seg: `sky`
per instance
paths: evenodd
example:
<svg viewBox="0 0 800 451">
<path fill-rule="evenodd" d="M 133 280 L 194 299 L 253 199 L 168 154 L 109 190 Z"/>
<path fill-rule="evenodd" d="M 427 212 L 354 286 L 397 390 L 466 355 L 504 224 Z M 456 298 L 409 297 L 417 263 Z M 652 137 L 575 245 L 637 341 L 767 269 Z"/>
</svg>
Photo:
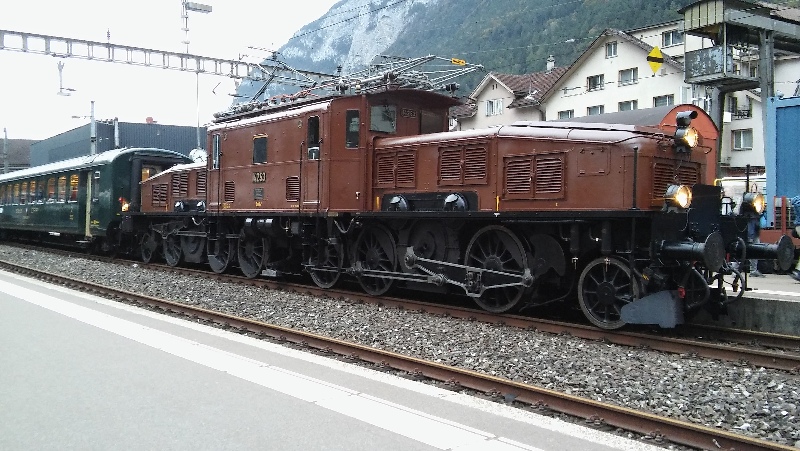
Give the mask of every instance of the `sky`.
<svg viewBox="0 0 800 451">
<path fill-rule="evenodd" d="M 118 118 L 122 122 L 145 122 L 147 116 L 162 124 L 195 126 L 210 123 L 214 112 L 225 110 L 231 103 L 235 85 L 231 78 L 208 75 L 197 77 L 195 73 L 70 58 L 62 58 L 0 49 L 0 128 L 6 128 L 8 139 L 44 139 L 89 123 L 91 101 L 95 101 L 94 114 L 97 120 Z M 32 33 L 93 41 L 106 42 L 110 32 L 110 43 L 177 52 L 186 50 L 181 0 L 139 0 L 128 2 L 116 0 L 24 0 L 0 2 L 0 30 Z M 287 42 L 295 31 L 325 14 L 338 0 L 202 0 L 195 2 L 213 6 L 210 14 L 189 12 L 188 27 L 189 53 L 236 60 L 243 54 L 249 55 L 250 61 L 258 61 L 269 55 L 266 51 L 247 48 L 277 49 Z M 63 62 L 62 86 L 72 90 L 68 96 L 59 95 L 59 62 Z"/>
</svg>

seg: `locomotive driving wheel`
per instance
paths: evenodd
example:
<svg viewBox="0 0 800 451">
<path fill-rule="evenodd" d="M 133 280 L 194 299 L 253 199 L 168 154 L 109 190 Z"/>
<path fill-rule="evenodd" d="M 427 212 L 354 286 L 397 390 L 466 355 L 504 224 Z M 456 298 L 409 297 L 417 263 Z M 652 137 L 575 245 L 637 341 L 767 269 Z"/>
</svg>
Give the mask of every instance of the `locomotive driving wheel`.
<svg viewBox="0 0 800 451">
<path fill-rule="evenodd" d="M 327 240 L 322 244 L 318 243 L 310 247 L 309 265 L 308 270 L 314 283 L 321 288 L 331 288 L 337 283 L 341 275 L 341 270 L 344 263 L 344 255 L 342 242 L 340 236 L 336 236 L 331 240 Z"/>
<path fill-rule="evenodd" d="M 601 257 L 590 262 L 581 273 L 578 283 L 578 298 L 581 309 L 588 320 L 594 325 L 603 329 L 611 330 L 621 328 L 626 324 L 621 318 L 621 310 L 623 306 L 639 298 L 641 294 L 641 290 L 638 280 L 633 276 L 628 264 L 619 259 L 611 257 Z"/>
<path fill-rule="evenodd" d="M 359 262 L 362 269 L 380 271 L 394 272 L 397 266 L 396 249 L 396 242 L 389 230 L 380 226 L 369 226 L 362 231 L 354 245 L 352 262 Z M 377 296 L 387 293 L 392 286 L 395 280 L 376 276 L 358 275 L 358 280 L 364 291 L 371 295 Z"/>
<path fill-rule="evenodd" d="M 183 254 L 181 247 L 181 240 L 179 236 L 175 234 L 169 234 L 163 241 L 163 255 L 166 262 L 169 266 L 177 266 L 182 262 Z"/>
<path fill-rule="evenodd" d="M 206 247 L 205 238 L 201 236 L 181 236 L 181 248 L 186 260 L 192 262 L 202 261 Z"/>
<path fill-rule="evenodd" d="M 210 237 L 206 242 L 206 250 L 209 266 L 213 272 L 218 274 L 226 271 L 236 255 L 236 240 L 226 237 L 230 232 L 229 228 L 223 225 L 219 225 L 216 237 Z"/>
<path fill-rule="evenodd" d="M 514 274 L 519 274 L 521 278 L 527 266 L 527 254 L 521 242 L 512 231 L 502 226 L 487 226 L 477 232 L 468 244 L 464 261 L 466 266 L 474 267 Z M 509 311 L 518 307 L 526 290 L 524 286 L 509 286 L 488 289 L 479 297 L 474 300 L 481 308 L 494 313 L 500 313 Z M 492 273 L 484 273 L 482 284 L 490 285 L 493 277 Z"/>
<path fill-rule="evenodd" d="M 148 231 L 143 234 L 139 243 L 139 248 L 141 260 L 145 263 L 150 263 L 154 260 L 157 253 L 159 243 L 156 235 L 152 231 Z"/>
<path fill-rule="evenodd" d="M 239 266 L 243 275 L 248 278 L 253 278 L 259 275 L 264 268 L 269 259 L 269 255 L 271 247 L 271 242 L 265 238 L 248 237 L 242 232 L 238 241 L 238 248 L 237 250 Z"/>
</svg>

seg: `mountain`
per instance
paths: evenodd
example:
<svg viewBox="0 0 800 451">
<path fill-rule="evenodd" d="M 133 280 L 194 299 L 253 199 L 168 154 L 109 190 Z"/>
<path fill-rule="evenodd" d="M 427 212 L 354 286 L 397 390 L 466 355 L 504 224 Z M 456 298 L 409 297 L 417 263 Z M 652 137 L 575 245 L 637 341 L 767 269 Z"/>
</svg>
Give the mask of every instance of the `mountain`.
<svg viewBox="0 0 800 451">
<path fill-rule="evenodd" d="M 363 69 L 378 54 L 413 57 L 431 54 L 461 59 L 484 66 L 487 71 L 521 74 L 544 70 L 548 56 L 553 55 L 558 66 L 568 66 L 606 28 L 626 30 L 682 19 L 677 10 L 695 1 L 691 0 L 654 1 L 650 0 L 469 0 L 342 0 L 334 5 L 325 15 L 301 28 L 279 51 L 279 58 L 290 66 L 303 70 L 334 74 L 340 65 L 344 74 Z M 258 91 L 262 83 L 243 82 L 237 92 L 247 101 Z M 484 74 L 474 74 L 461 80 L 461 94 L 466 95 L 482 78 Z M 282 91 L 271 89 L 266 95 L 273 95 Z M 298 88 L 289 88 L 290 93 Z"/>
</svg>

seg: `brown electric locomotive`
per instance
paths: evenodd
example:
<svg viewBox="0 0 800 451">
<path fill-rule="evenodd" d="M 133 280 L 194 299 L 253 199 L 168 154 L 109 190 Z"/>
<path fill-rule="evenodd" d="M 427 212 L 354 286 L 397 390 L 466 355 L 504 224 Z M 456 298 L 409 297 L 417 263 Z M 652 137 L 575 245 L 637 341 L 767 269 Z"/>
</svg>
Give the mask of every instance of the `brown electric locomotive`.
<svg viewBox="0 0 800 451">
<path fill-rule="evenodd" d="M 746 243 L 746 221 L 764 209 L 763 196 L 748 192 L 737 215 L 721 215 L 721 189 L 713 185 L 718 134 L 711 120 L 700 108 L 683 104 L 649 122 L 639 114 L 640 125 L 572 122 L 524 122 L 482 130 L 448 132 L 448 110 L 458 102 L 445 94 L 387 86 L 382 89 L 343 96 L 292 98 L 245 106 L 219 116 L 208 129 L 207 162 L 178 166 L 142 182 L 142 200 L 126 218 L 124 230 L 136 235 L 143 260 L 162 255 L 170 265 L 207 262 L 215 273 L 234 267 L 249 277 L 307 273 L 319 287 L 331 287 L 344 277 L 354 278 L 367 293 L 380 295 L 395 287 L 464 294 L 488 311 L 504 312 L 560 301 L 579 306 L 591 323 L 610 330 L 632 322 L 672 327 L 682 322 L 685 314 L 705 307 L 719 311 L 744 291 L 742 277 L 729 261 L 750 258 L 775 259 L 781 269 L 788 269 L 794 252 L 788 236 L 776 244 Z"/>
</svg>

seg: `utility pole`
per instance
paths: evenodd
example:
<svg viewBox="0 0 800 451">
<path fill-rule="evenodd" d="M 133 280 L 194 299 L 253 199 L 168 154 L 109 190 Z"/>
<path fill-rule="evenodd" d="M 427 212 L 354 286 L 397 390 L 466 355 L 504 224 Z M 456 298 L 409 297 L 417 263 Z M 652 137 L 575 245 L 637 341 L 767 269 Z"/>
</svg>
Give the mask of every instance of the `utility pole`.
<svg viewBox="0 0 800 451">
<path fill-rule="evenodd" d="M 188 26 L 189 11 L 192 11 L 207 14 L 212 11 L 212 7 L 209 5 L 202 4 L 195 2 L 190 2 L 183 0 L 182 3 L 182 12 L 183 26 L 182 30 L 185 34 L 185 38 L 182 42 L 186 47 L 186 54 L 189 55 L 189 46 L 190 42 L 189 37 L 189 24 Z M 199 70 L 196 73 L 196 116 L 197 120 L 196 131 L 196 148 L 201 148 L 200 123 L 199 85 Z"/>
</svg>

